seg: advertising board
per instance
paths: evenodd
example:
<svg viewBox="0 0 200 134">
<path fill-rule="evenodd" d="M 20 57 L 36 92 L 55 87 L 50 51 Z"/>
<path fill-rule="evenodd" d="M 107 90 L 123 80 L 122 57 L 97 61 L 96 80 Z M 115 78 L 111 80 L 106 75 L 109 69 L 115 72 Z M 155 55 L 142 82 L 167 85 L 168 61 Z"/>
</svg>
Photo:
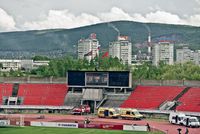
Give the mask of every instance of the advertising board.
<svg viewBox="0 0 200 134">
<path fill-rule="evenodd" d="M 9 126 L 10 124 L 10 120 L 0 120 L 0 126 Z"/>
<path fill-rule="evenodd" d="M 123 125 L 123 130 L 134 131 L 147 131 L 147 126 L 131 125 Z"/>
<path fill-rule="evenodd" d="M 57 122 L 38 122 L 32 121 L 31 124 L 31 126 L 35 126 L 50 127 L 57 127 L 72 128 L 78 128 L 78 124 L 76 123 L 71 123 Z"/>
</svg>

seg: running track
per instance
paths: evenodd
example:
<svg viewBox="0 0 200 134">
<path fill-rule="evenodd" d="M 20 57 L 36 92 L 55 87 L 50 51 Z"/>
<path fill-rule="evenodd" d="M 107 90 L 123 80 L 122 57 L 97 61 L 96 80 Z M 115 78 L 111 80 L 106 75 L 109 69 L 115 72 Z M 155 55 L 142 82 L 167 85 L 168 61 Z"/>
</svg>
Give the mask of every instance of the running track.
<svg viewBox="0 0 200 134">
<path fill-rule="evenodd" d="M 88 117 L 89 117 L 91 122 L 90 124 L 127 124 L 131 124 L 146 125 L 148 122 L 152 129 L 153 128 L 158 129 L 166 133 L 171 134 L 176 134 L 178 133 L 177 129 L 180 128 L 182 129 L 182 134 L 184 134 L 186 129 L 186 127 L 177 125 L 173 125 L 165 121 L 159 121 L 161 122 L 156 121 L 144 120 L 137 121 L 133 120 L 112 119 L 109 119 L 99 118 L 95 116 L 87 116 Z M 37 114 L 11 114 L 13 115 L 9 115 L 6 117 L 13 119 L 19 119 L 20 116 L 23 116 L 25 121 L 45 121 L 54 122 L 52 121 L 61 122 L 73 122 L 77 121 L 79 123 L 83 123 L 84 119 L 85 121 L 86 116 L 81 116 L 69 115 L 52 115 L 48 114 L 44 115 L 45 117 L 45 119 L 39 119 L 37 118 L 41 115 Z M 188 128 L 189 130 L 189 134 L 200 134 L 200 128 Z"/>
</svg>

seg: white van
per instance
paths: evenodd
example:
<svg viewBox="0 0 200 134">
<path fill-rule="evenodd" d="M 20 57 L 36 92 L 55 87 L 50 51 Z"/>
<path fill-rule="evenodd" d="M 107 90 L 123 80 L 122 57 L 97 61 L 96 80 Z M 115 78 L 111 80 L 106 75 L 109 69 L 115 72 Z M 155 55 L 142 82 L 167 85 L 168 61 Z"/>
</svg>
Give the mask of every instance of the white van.
<svg viewBox="0 0 200 134">
<path fill-rule="evenodd" d="M 183 121 L 185 116 L 187 116 L 185 114 L 181 113 L 172 112 L 171 114 L 170 112 L 169 118 L 169 122 L 173 124 L 176 124 L 183 125 Z"/>
<path fill-rule="evenodd" d="M 200 124 L 197 118 L 198 117 L 192 117 L 188 116 L 190 117 L 186 116 L 183 121 L 183 125 L 189 127 L 200 127 Z"/>
<path fill-rule="evenodd" d="M 180 113 L 172 112 L 174 113 L 170 113 L 169 118 L 169 122 L 173 124 L 184 125 L 184 126 L 193 127 L 200 127 L 200 124 L 197 118 L 197 117 L 186 116 L 185 114 L 181 113 Z"/>
</svg>

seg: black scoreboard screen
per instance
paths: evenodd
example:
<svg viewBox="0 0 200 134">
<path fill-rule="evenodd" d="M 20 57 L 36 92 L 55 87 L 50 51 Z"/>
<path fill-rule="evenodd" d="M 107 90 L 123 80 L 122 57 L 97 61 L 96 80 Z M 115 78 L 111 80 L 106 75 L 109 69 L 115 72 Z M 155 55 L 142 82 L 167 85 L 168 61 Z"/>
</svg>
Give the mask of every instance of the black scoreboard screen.
<svg viewBox="0 0 200 134">
<path fill-rule="evenodd" d="M 129 71 L 68 71 L 67 75 L 68 85 L 71 86 L 81 86 L 90 87 L 128 87 L 132 84 L 128 83 L 131 81 L 129 75 Z"/>
<path fill-rule="evenodd" d="M 128 87 L 129 85 L 129 72 L 109 72 L 109 86 L 115 86 L 113 87 L 117 86 L 116 87 L 122 86 L 120 87 Z"/>
<path fill-rule="evenodd" d="M 86 86 L 108 86 L 108 73 L 106 72 L 87 72 L 85 73 L 86 79 Z"/>
<path fill-rule="evenodd" d="M 79 71 L 68 71 L 68 75 L 67 73 L 68 79 L 67 78 L 68 81 L 68 85 L 77 86 L 85 86 L 85 72 Z"/>
</svg>

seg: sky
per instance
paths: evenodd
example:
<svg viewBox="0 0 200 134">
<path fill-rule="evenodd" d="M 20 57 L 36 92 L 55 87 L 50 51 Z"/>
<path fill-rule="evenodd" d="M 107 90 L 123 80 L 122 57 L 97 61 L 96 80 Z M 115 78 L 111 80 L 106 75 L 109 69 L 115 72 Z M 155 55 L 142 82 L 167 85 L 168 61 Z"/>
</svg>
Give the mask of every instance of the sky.
<svg viewBox="0 0 200 134">
<path fill-rule="evenodd" d="M 105 22 L 115 21 L 120 20 L 127 20 L 132 21 L 143 22 L 148 23 L 149 22 L 171 24 L 178 24 L 185 25 L 200 26 L 200 0 L 0 0 L 0 32 L 18 31 L 31 30 L 50 29 L 59 28 L 74 28 L 89 25 Z"/>
</svg>

